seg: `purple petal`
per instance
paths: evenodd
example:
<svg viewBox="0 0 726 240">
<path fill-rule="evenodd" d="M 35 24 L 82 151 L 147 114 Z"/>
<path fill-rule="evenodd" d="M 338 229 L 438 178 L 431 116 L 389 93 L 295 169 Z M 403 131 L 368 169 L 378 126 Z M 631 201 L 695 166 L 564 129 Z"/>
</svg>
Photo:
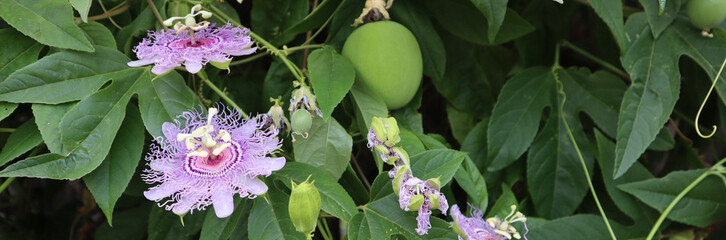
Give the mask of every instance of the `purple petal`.
<svg viewBox="0 0 726 240">
<path fill-rule="evenodd" d="M 142 59 L 134 61 L 129 62 L 126 64 L 130 67 L 137 67 L 144 66 L 146 65 L 155 63 L 156 59 L 152 58 L 148 58 L 146 59 Z"/>
<path fill-rule="evenodd" d="M 174 68 L 173 66 L 157 65 L 155 65 L 152 69 L 151 71 L 155 74 L 160 75 L 162 75 L 170 71 Z"/>
<path fill-rule="evenodd" d="M 200 62 L 194 61 L 186 61 L 184 64 L 188 72 L 195 74 L 199 72 L 203 66 L 204 65 Z"/>
<path fill-rule="evenodd" d="M 176 188 L 171 184 L 162 184 L 148 190 L 144 192 L 144 196 L 148 199 L 154 201 L 158 201 L 166 197 L 171 195 L 181 189 Z"/>
<path fill-rule="evenodd" d="M 212 195 L 212 200 L 215 212 L 218 218 L 225 218 L 231 215 L 234 209 L 233 196 L 235 195 L 231 192 L 223 190 L 221 190 Z"/>
<path fill-rule="evenodd" d="M 245 177 L 245 185 L 250 193 L 256 195 L 261 195 L 267 192 L 268 188 L 262 181 L 256 178 L 251 178 L 247 177 L 246 179 Z"/>
</svg>

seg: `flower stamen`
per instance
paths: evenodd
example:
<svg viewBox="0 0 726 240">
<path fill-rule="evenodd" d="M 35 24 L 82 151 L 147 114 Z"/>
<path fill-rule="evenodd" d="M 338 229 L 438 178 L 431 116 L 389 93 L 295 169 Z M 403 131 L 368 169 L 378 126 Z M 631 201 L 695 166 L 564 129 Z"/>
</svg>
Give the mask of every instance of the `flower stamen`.
<svg viewBox="0 0 726 240">
<path fill-rule="evenodd" d="M 220 154 L 227 148 L 231 146 L 231 136 L 229 132 L 225 130 L 220 130 L 214 137 L 210 134 L 214 132 L 214 128 L 211 124 L 214 117 L 219 111 L 215 108 L 210 108 L 207 118 L 207 124 L 197 128 L 189 134 L 181 133 L 177 134 L 177 141 L 184 141 L 187 149 L 193 151 L 187 154 L 188 157 L 196 156 L 197 157 L 205 158 L 209 157 L 209 153 L 211 153 L 213 159 Z M 222 143 L 218 142 L 220 139 Z"/>
</svg>

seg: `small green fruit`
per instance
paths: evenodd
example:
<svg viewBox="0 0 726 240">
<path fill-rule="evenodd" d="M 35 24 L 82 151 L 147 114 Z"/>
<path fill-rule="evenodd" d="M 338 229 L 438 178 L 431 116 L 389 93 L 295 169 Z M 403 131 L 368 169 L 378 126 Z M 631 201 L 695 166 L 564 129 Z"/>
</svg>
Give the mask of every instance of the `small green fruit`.
<svg viewBox="0 0 726 240">
<path fill-rule="evenodd" d="M 321 207 L 321 199 L 318 191 L 314 185 L 314 180 L 308 184 L 309 176 L 304 183 L 296 184 L 291 180 L 292 184 L 292 188 L 288 208 L 290 217 L 297 231 L 310 235 L 315 229 L 318 217 Z"/>
<path fill-rule="evenodd" d="M 726 19 L 726 0 L 689 0 L 688 6 L 687 13 L 689 17 L 692 24 L 700 29 L 705 30 L 713 28 L 717 26 Z"/>
<path fill-rule="evenodd" d="M 291 117 L 291 126 L 293 131 L 297 133 L 304 133 L 308 131 L 311 127 L 312 125 L 312 117 L 309 111 L 308 111 L 304 109 L 299 109 L 294 112 L 293 113 Z"/>
<path fill-rule="evenodd" d="M 341 53 L 348 58 L 356 69 L 357 80 L 362 82 L 372 90 L 381 96 L 389 109 L 396 109 L 404 106 L 413 98 L 419 87 L 422 77 L 423 65 L 421 52 L 418 42 L 412 33 L 401 24 L 391 21 L 380 21 L 365 24 L 354 31 L 347 39 Z"/>
</svg>

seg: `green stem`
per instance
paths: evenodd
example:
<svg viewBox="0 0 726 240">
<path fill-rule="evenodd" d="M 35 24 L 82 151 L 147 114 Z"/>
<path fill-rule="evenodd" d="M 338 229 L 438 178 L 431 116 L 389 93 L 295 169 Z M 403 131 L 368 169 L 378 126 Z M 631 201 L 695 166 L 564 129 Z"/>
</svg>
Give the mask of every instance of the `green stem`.
<svg viewBox="0 0 726 240">
<path fill-rule="evenodd" d="M 269 52 L 263 52 L 254 55 L 250 57 L 236 61 L 231 62 L 230 65 L 231 66 L 244 64 L 255 60 L 265 56 L 269 55 Z M 280 50 L 286 52 L 286 54 L 290 54 L 299 50 L 307 49 L 312 48 L 319 48 L 324 46 L 321 44 L 309 44 L 307 45 L 302 45 L 285 49 L 286 50 Z"/>
<path fill-rule="evenodd" d="M 328 236 L 332 239 L 333 239 L 333 237 L 329 227 L 326 220 L 325 219 L 321 219 L 321 221 L 322 221 L 326 232 Z"/>
<path fill-rule="evenodd" d="M 12 128 L 0 128 L 0 132 L 10 133 L 15 132 L 16 129 Z"/>
<path fill-rule="evenodd" d="M 15 177 L 11 177 L 7 179 L 2 183 L 4 184 L 0 185 L 0 193 L 2 193 L 15 179 Z"/>
<path fill-rule="evenodd" d="M 203 81 L 204 82 L 228 104 L 233 106 L 236 110 L 240 112 L 243 117 L 244 118 L 248 118 L 248 115 L 232 100 L 222 91 L 213 83 L 211 82 L 205 72 L 202 70 L 197 73 L 197 74 Z"/>
<path fill-rule="evenodd" d="M 574 51 L 595 62 L 614 73 L 624 78 L 629 80 L 630 76 L 624 71 L 613 65 L 595 56 L 584 50 L 565 40 L 563 41 L 562 42 L 562 46 L 566 47 Z"/>
<path fill-rule="evenodd" d="M 318 219 L 318 226 L 317 226 L 319 230 L 322 237 L 326 240 L 331 240 L 331 236 L 329 236 L 327 235 L 327 231 L 324 229 L 326 225 L 325 226 L 321 223 L 324 222 L 322 219 Z"/>
<path fill-rule="evenodd" d="M 559 107 L 559 114 L 565 128 L 568 134 L 568 136 L 573 145 L 575 149 L 581 164 L 590 190 L 592 194 L 597 207 L 602 217 L 612 239 L 617 240 L 613 230 L 604 211 L 598 197 L 591 180 L 588 169 L 581 152 L 575 139 L 571 129 L 568 124 L 564 114 L 564 107 L 566 100 L 566 95 L 564 91 L 564 86 L 560 80 L 557 71 L 561 68 L 559 64 L 559 57 L 560 47 L 556 45 L 555 56 L 555 61 L 554 65 L 551 70 L 558 87 L 558 92 L 562 97 L 562 101 Z"/>
<path fill-rule="evenodd" d="M 152 11 L 157 21 L 162 27 L 164 30 L 168 30 L 167 26 L 162 22 L 164 21 L 162 18 L 159 12 L 155 6 L 152 0 L 147 0 L 147 3 Z"/>
<path fill-rule="evenodd" d="M 281 59 L 281 60 L 288 68 L 296 78 L 296 79 L 301 81 L 305 79 L 304 78 L 301 70 L 294 65 L 286 56 L 285 52 L 280 50 L 260 36 L 253 32 L 249 30 L 249 36 L 255 40 L 259 44 L 266 48 L 270 51 L 275 55 Z M 239 26 L 245 27 L 244 26 L 230 17 L 213 5 L 209 5 L 210 10 L 216 15 L 221 16 L 222 20 L 225 20 Z"/>
<path fill-rule="evenodd" d="M 127 10 L 131 6 L 131 2 L 126 2 L 128 3 L 113 8 L 109 11 L 99 15 L 91 16 L 87 18 L 88 21 L 92 21 L 111 17 L 119 14 Z M 80 18 L 76 18 L 76 21 L 80 22 L 81 20 Z"/>
</svg>

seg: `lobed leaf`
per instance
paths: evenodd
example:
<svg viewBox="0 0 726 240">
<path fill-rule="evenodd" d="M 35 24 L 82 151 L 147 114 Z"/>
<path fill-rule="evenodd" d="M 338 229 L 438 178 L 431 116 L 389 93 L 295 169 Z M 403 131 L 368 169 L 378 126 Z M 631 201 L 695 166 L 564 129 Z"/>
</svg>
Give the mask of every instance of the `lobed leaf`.
<svg viewBox="0 0 726 240">
<path fill-rule="evenodd" d="M 44 0 L 30 1 L 8 0 L 0 0 L 0 5 L 4 6 L 0 10 L 0 17 L 17 30 L 43 44 L 56 47 L 71 49 L 87 52 L 92 52 L 95 50 L 91 43 L 86 39 L 83 33 L 73 21 L 72 9 L 66 0 Z"/>
</svg>

